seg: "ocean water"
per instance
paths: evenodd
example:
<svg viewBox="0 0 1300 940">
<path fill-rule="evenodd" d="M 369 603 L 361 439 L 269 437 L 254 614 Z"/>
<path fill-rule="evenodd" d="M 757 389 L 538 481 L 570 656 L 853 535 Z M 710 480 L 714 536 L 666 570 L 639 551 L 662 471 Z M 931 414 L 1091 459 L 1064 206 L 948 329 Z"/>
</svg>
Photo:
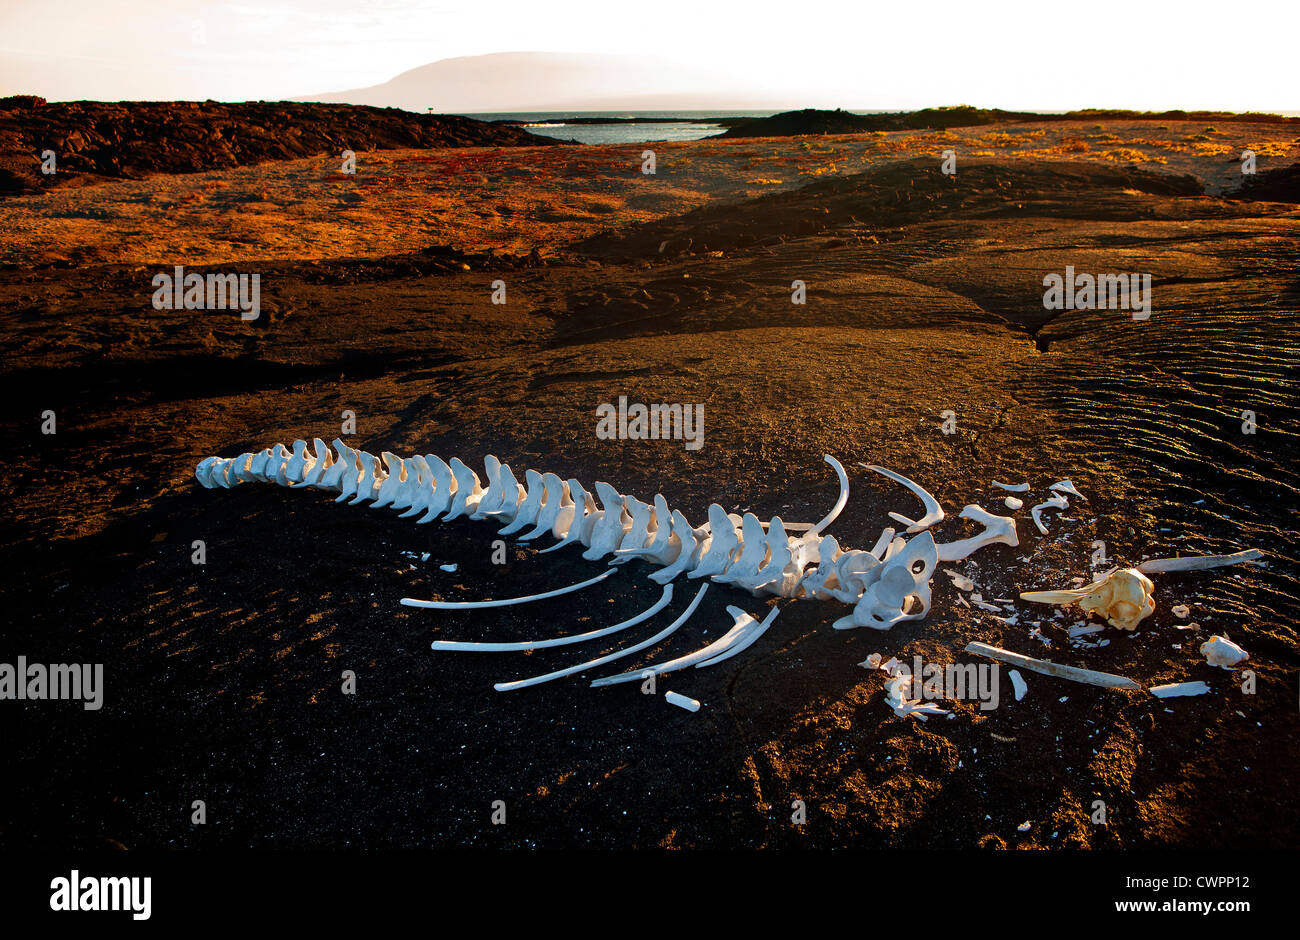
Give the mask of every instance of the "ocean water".
<svg viewBox="0 0 1300 940">
<path fill-rule="evenodd" d="M 657 141 L 681 141 L 694 140 L 720 133 L 726 128 L 722 125 L 706 122 L 709 117 L 766 117 L 778 112 L 766 111 L 663 111 L 589 112 L 471 113 L 463 115 L 483 121 L 505 120 L 519 120 L 529 132 L 542 136 L 576 140 L 585 144 L 615 144 Z M 576 117 L 586 119 L 603 118 L 681 118 L 685 120 L 662 123 L 573 124 L 565 121 Z"/>
</svg>

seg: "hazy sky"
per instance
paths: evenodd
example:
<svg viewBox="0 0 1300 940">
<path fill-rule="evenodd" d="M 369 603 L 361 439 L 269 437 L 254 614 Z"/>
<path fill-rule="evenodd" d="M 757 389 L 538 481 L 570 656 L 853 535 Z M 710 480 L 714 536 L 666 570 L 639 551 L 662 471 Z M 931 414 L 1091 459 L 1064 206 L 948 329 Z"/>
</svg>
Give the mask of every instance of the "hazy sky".
<svg viewBox="0 0 1300 940">
<path fill-rule="evenodd" d="M 800 0 L 781 3 L 710 0 L 399 0 L 0 0 L 0 95 L 23 92 L 55 99 L 276 99 L 379 84 L 405 70 L 443 58 L 509 51 L 597 52 L 658 55 L 717 70 L 752 87 L 754 109 L 761 107 L 767 89 L 798 90 L 811 105 L 853 108 L 969 104 L 1031 109 L 1094 107 L 1250 109 L 1300 111 L 1300 73 L 1295 62 L 1300 33 L 1300 0 L 1255 0 L 1242 4 L 1176 3 L 1165 0 L 1090 0 L 1078 3 L 1011 0 Z"/>
</svg>

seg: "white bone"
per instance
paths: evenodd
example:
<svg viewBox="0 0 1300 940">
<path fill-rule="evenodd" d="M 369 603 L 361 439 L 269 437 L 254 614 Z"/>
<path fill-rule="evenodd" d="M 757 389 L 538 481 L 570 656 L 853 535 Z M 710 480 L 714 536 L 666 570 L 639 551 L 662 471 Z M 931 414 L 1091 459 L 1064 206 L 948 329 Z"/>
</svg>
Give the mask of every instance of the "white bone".
<svg viewBox="0 0 1300 940">
<path fill-rule="evenodd" d="M 679 575 L 690 568 L 691 561 L 698 547 L 698 537 L 695 530 L 679 510 L 672 510 L 670 546 L 675 542 L 678 552 L 675 558 L 663 569 L 650 575 L 651 580 L 661 584 L 669 583 Z"/>
<path fill-rule="evenodd" d="M 1107 688 L 1137 690 L 1141 687 L 1136 682 L 1121 676 L 1085 669 L 1037 659 L 978 642 L 969 642 L 965 648 L 965 652 L 981 655 L 1042 674 L 1081 683 Z"/>
<path fill-rule="evenodd" d="M 562 501 L 561 509 L 552 527 L 552 534 L 560 541 L 538 553 L 543 554 L 557 550 L 567 545 L 578 543 L 585 545 L 590 544 L 591 530 L 602 514 L 596 507 L 595 497 L 576 479 L 570 478 L 567 482 L 567 488 L 570 498 L 566 504 Z"/>
<path fill-rule="evenodd" d="M 427 601 L 408 598 L 401 598 L 401 605 L 430 609 L 453 610 L 483 609 L 517 605 L 551 598 L 574 592 L 594 584 L 617 572 L 608 570 L 586 581 L 543 593 L 512 598 L 482 601 L 462 602 Z"/>
<path fill-rule="evenodd" d="M 218 485 L 213 478 L 212 473 L 214 466 L 219 460 L 215 457 L 208 457 L 200 461 L 196 467 L 195 474 L 196 480 L 205 488 L 213 488 Z"/>
<path fill-rule="evenodd" d="M 873 584 L 868 587 L 850 615 L 833 622 L 834 629 L 848 629 L 865 626 L 885 631 L 900 621 L 921 619 L 928 612 L 931 598 L 929 582 L 937 564 L 936 547 L 931 533 L 925 532 L 908 542 L 903 550 L 880 566 L 880 574 Z M 909 606 L 914 597 L 919 603 L 919 612 L 909 612 Z"/>
<path fill-rule="evenodd" d="M 634 617 L 612 626 L 586 633 L 569 635 L 546 640 L 513 642 L 480 642 L 434 641 L 431 648 L 438 651 L 505 652 L 550 648 L 584 642 L 606 636 L 636 625 L 655 615 L 670 603 L 674 588 L 670 584 L 664 586 L 659 599 L 654 605 Z"/>
<path fill-rule="evenodd" d="M 650 525 L 653 520 L 653 507 L 631 496 L 624 496 L 624 506 L 629 511 L 630 521 L 628 529 L 613 553 L 616 557 L 611 564 L 621 564 L 632 560 L 632 556 L 623 552 L 624 548 L 630 551 L 641 551 L 648 545 L 651 539 Z"/>
<path fill-rule="evenodd" d="M 780 517 L 774 517 L 769 524 L 767 543 L 768 549 L 768 562 L 758 571 L 752 591 L 761 589 L 773 594 L 786 595 L 803 576 L 802 565 L 795 562 L 791 548 L 790 541 Z"/>
<path fill-rule="evenodd" d="M 349 505 L 355 505 L 367 500 L 373 499 L 380 484 L 375 477 L 378 463 L 376 456 L 364 451 L 357 453 L 358 461 L 363 469 L 356 486 L 356 496 L 350 501 Z"/>
<path fill-rule="evenodd" d="M 1060 510 L 1068 508 L 1068 501 L 1065 496 L 1056 492 L 1051 498 L 1031 508 L 1033 521 L 1041 534 L 1048 534 L 1048 530 L 1042 520 L 1042 510 L 1053 508 Z"/>
<path fill-rule="evenodd" d="M 1057 491 L 1078 497 L 1086 501 L 1086 497 L 1076 489 L 1073 483 L 1067 479 L 1050 485 L 1048 489 L 1052 491 Z"/>
<path fill-rule="evenodd" d="M 595 485 L 600 502 L 603 507 L 603 513 L 593 526 L 588 549 L 581 556 L 588 560 L 598 560 L 613 553 L 631 526 L 630 516 L 624 508 L 624 498 L 609 484 L 598 480 Z"/>
<path fill-rule="evenodd" d="M 646 640 L 632 646 L 574 666 L 526 679 L 494 684 L 496 691 L 511 691 L 543 683 L 592 669 L 617 659 L 628 656 L 661 642 L 673 633 L 693 615 L 709 586 L 706 582 L 701 587 L 690 604 L 683 613 L 663 630 Z"/>
<path fill-rule="evenodd" d="M 293 442 L 292 455 L 286 464 L 284 472 L 285 484 L 292 485 L 301 481 L 308 461 L 306 440 L 298 439 Z"/>
<path fill-rule="evenodd" d="M 1023 501 L 1013 496 L 1008 496 L 1004 498 L 1003 502 L 1006 507 L 1014 511 L 1023 508 Z"/>
<path fill-rule="evenodd" d="M 1007 491 L 1020 493 L 1027 492 L 1031 489 L 1028 483 L 1016 484 L 1006 484 L 996 481 L 992 481 L 992 485 Z"/>
<path fill-rule="evenodd" d="M 1138 565 L 1136 570 L 1146 573 L 1173 572 L 1209 569 L 1252 561 L 1263 557 L 1264 553 L 1256 548 L 1228 555 L 1191 556 L 1167 559 L 1152 559 Z"/>
<path fill-rule="evenodd" d="M 505 495 L 500 477 L 501 463 L 494 455 L 489 454 L 484 457 L 486 479 L 488 484 L 474 511 L 468 518 L 475 521 L 483 519 L 488 512 L 498 510 Z"/>
<path fill-rule="evenodd" d="M 891 518 L 907 526 L 907 533 L 912 534 L 918 533 L 943 520 L 945 516 L 938 502 L 930 493 L 910 479 L 885 468 L 872 465 L 866 465 L 868 469 L 881 474 L 903 485 L 913 492 L 922 502 L 926 512 L 919 520 L 912 520 L 898 513 L 893 512 L 887 513 Z"/>
<path fill-rule="evenodd" d="M 895 528 L 887 527 L 882 532 L 870 552 L 874 556 L 879 560 L 883 561 L 885 553 L 893 542 L 896 532 Z"/>
<path fill-rule="evenodd" d="M 985 529 L 980 534 L 956 542 L 937 545 L 937 556 L 939 561 L 948 562 L 962 561 L 977 550 L 988 545 L 1000 543 L 1018 547 L 1019 542 L 1014 518 L 992 515 L 975 504 L 965 506 L 960 514 L 960 518 L 969 518 L 983 525 Z"/>
<path fill-rule="evenodd" d="M 453 477 L 456 483 L 456 488 L 452 496 L 451 510 L 441 520 L 450 521 L 473 512 L 482 496 L 484 491 L 477 474 L 457 457 L 453 457 L 449 462 Z"/>
<path fill-rule="evenodd" d="M 672 691 L 665 692 L 665 701 L 669 703 L 694 713 L 700 711 L 701 703 L 697 700 L 684 696 Z"/>
<path fill-rule="evenodd" d="M 549 472 L 542 475 L 543 495 L 542 500 L 533 529 L 518 539 L 522 542 L 534 540 L 542 535 L 552 531 L 556 521 L 565 507 L 572 504 L 567 485 L 558 475 Z"/>
<path fill-rule="evenodd" d="M 656 494 L 654 501 L 652 523 L 648 530 L 652 535 L 649 541 L 639 548 L 620 549 L 617 554 L 635 558 L 642 558 L 659 565 L 666 565 L 672 562 L 680 551 L 680 542 L 673 546 L 672 516 L 663 494 Z"/>
<path fill-rule="evenodd" d="M 779 611 L 775 606 L 761 623 L 739 608 L 729 605 L 726 610 L 733 617 L 734 625 L 726 634 L 699 650 L 655 666 L 651 666 L 621 674 L 593 680 L 590 684 L 593 688 L 625 683 L 694 666 L 712 665 L 746 649 L 766 631 Z"/>
<path fill-rule="evenodd" d="M 331 443 L 336 453 L 335 458 L 326 469 L 314 486 L 319 489 L 330 490 L 341 490 L 341 481 L 344 475 L 352 466 L 351 449 L 337 438 Z"/>
<path fill-rule="evenodd" d="M 405 465 L 407 479 L 391 507 L 402 510 L 398 518 L 407 518 L 417 516 L 423 512 L 427 515 L 417 522 L 429 522 L 428 508 L 434 489 L 432 469 L 426 456 L 416 454 L 406 460 Z"/>
<path fill-rule="evenodd" d="M 319 438 L 313 438 L 313 456 L 310 462 L 310 466 L 306 467 L 299 483 L 295 484 L 296 487 L 316 487 L 324 473 L 334 461 L 329 449 L 323 440 Z"/>
<path fill-rule="evenodd" d="M 416 524 L 427 524 L 450 508 L 457 489 L 457 484 L 451 466 L 436 455 L 428 454 L 422 458 L 425 474 L 425 481 L 422 485 L 424 493 L 422 504 L 427 505 L 426 514 L 418 520 Z"/>
<path fill-rule="evenodd" d="M 707 577 L 720 573 L 725 570 L 740 543 L 735 524 L 717 503 L 709 505 L 709 538 L 698 563 L 688 573 L 688 577 L 693 579 Z"/>
<path fill-rule="evenodd" d="M 501 464 L 498 473 L 498 482 L 501 495 L 495 504 L 495 508 L 484 510 L 483 503 L 480 503 L 479 514 L 485 517 L 491 517 L 499 521 L 503 524 L 510 522 L 514 517 L 520 504 L 525 497 L 526 492 L 516 479 L 510 467 L 506 464 Z"/>
<path fill-rule="evenodd" d="M 713 576 L 714 581 L 720 583 L 737 583 L 747 585 L 756 579 L 760 568 L 767 559 L 769 550 L 767 537 L 761 522 L 751 513 L 745 513 L 742 519 L 741 530 L 741 549 L 734 562 L 724 571 Z"/>
<path fill-rule="evenodd" d="M 1150 687 L 1149 691 L 1158 698 L 1179 697 L 1202 695 L 1209 692 L 1209 686 L 1203 681 L 1192 681 L 1194 682 L 1173 683 Z"/>
<path fill-rule="evenodd" d="M 357 494 L 360 478 L 365 473 L 360 456 L 365 452 L 353 449 L 350 454 L 351 466 L 340 475 L 340 492 L 335 501 L 341 503 L 346 501 Z"/>
<path fill-rule="evenodd" d="M 1206 659 L 1209 665 L 1226 669 L 1230 669 L 1241 662 L 1249 658 L 1248 652 L 1225 636 L 1216 634 L 1199 646 L 1199 651 Z"/>
<path fill-rule="evenodd" d="M 406 481 L 406 468 L 401 458 L 391 452 L 383 451 L 380 456 L 387 468 L 387 474 L 371 508 L 381 508 L 391 505 L 401 489 L 402 484 Z"/>
<path fill-rule="evenodd" d="M 535 523 L 542 504 L 544 489 L 542 474 L 535 470 L 529 468 L 525 473 L 525 482 L 526 495 L 523 501 L 519 506 L 512 522 L 500 531 L 499 535 L 512 535 Z"/>
</svg>

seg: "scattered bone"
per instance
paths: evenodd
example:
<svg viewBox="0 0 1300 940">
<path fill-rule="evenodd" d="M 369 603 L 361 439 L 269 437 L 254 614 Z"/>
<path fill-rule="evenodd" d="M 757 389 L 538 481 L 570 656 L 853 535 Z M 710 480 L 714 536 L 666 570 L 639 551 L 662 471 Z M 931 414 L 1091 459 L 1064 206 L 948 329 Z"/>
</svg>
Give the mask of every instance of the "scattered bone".
<svg viewBox="0 0 1300 940">
<path fill-rule="evenodd" d="M 1048 490 L 1066 493 L 1070 495 L 1076 496 L 1086 501 L 1086 497 L 1076 489 L 1073 483 L 1069 480 L 1063 480 L 1049 486 Z"/>
<path fill-rule="evenodd" d="M 1250 657 L 1244 649 L 1224 635 L 1215 634 L 1200 646 L 1199 651 L 1206 659 L 1209 665 L 1229 669 Z"/>
<path fill-rule="evenodd" d="M 1106 626 L 1095 624 L 1079 624 L 1068 627 L 1067 632 L 1069 637 L 1073 638 L 1098 633 L 1104 632 Z"/>
<path fill-rule="evenodd" d="M 1110 625 L 1123 630 L 1134 631 L 1141 620 L 1149 616 L 1156 609 L 1152 594 L 1154 584 L 1136 569 L 1119 569 L 1103 579 L 1083 587 L 1061 591 L 1025 592 L 1020 594 L 1021 599 L 1032 602 L 1067 605 L 1076 603 L 1082 610 L 1102 616 Z"/>
<path fill-rule="evenodd" d="M 992 481 L 992 485 L 1007 491 L 1020 493 L 1027 492 L 1031 489 L 1028 483 L 1014 484 L 1006 484 L 996 481 Z"/>
<path fill-rule="evenodd" d="M 994 613 L 1001 614 L 1005 612 L 1002 609 L 983 600 L 982 594 L 974 593 L 970 595 L 970 602 L 975 606 L 983 610 Z"/>
<path fill-rule="evenodd" d="M 945 516 L 937 500 L 927 491 L 913 481 L 888 469 L 873 465 L 861 465 L 907 487 L 921 500 L 926 511 L 920 519 L 915 521 L 895 512 L 888 513 L 891 518 L 907 526 L 907 533 L 912 534 L 918 533 L 943 520 Z"/>
<path fill-rule="evenodd" d="M 1171 608 L 1171 613 L 1176 617 L 1183 619 L 1187 619 L 1190 614 L 1190 608 L 1186 605 L 1176 605 Z"/>
<path fill-rule="evenodd" d="M 1194 682 L 1173 683 L 1150 687 L 1149 691 L 1158 698 L 1181 697 L 1201 695 L 1209 692 L 1209 686 L 1203 681 L 1192 681 Z"/>
<path fill-rule="evenodd" d="M 974 582 L 957 572 L 951 569 L 943 569 L 943 571 L 951 580 L 954 586 L 959 590 L 969 592 L 975 588 Z"/>
<path fill-rule="evenodd" d="M 1060 510 L 1068 508 L 1068 500 L 1062 495 L 1058 493 L 1049 499 L 1031 508 L 1031 514 L 1034 522 L 1041 534 L 1048 534 L 1048 530 L 1042 520 L 1042 510 L 1053 508 Z"/>
<path fill-rule="evenodd" d="M 886 682 L 886 702 L 894 711 L 896 716 L 901 718 L 913 715 L 924 721 L 928 716 L 950 714 L 947 710 L 920 699 L 911 699 L 907 697 L 912 687 L 914 677 L 909 674 L 897 675 Z"/>
<path fill-rule="evenodd" d="M 458 569 L 458 564 L 454 563 L 439 565 L 440 570 L 450 573 L 455 573 Z"/>
<path fill-rule="evenodd" d="M 1194 630 L 1199 631 L 1201 628 L 1199 624 L 1200 623 L 1193 622 L 1183 625 L 1176 625 L 1174 629 L 1183 630 Z"/>
<path fill-rule="evenodd" d="M 665 700 L 669 703 L 694 713 L 699 711 L 701 704 L 699 701 L 679 694 L 675 692 L 669 691 L 665 693 Z"/>
<path fill-rule="evenodd" d="M 1003 501 L 1004 505 L 1009 509 L 1014 510 L 1018 510 L 1023 508 L 1024 504 L 1022 500 L 1013 496 L 1006 496 Z"/>
<path fill-rule="evenodd" d="M 971 642 L 965 648 L 965 652 L 981 655 L 1039 673 L 1091 685 L 1107 688 L 1138 690 L 1140 686 L 1132 680 L 1112 674 L 1079 668 L 1037 659 L 978 642 Z"/>
<path fill-rule="evenodd" d="M 937 560 L 947 562 L 961 562 L 978 549 L 988 545 L 1000 543 L 1018 547 L 1019 542 L 1014 519 L 1008 517 L 996 516 L 971 503 L 965 507 L 960 514 L 960 518 L 968 518 L 984 525 L 984 530 L 981 534 L 952 543 L 941 544 L 937 546 Z"/>
<path fill-rule="evenodd" d="M 1166 559 L 1153 559 L 1142 562 L 1136 569 L 1144 573 L 1175 572 L 1180 571 L 1203 570 L 1253 561 L 1263 557 L 1263 552 L 1257 548 L 1228 555 L 1189 556 Z"/>
<path fill-rule="evenodd" d="M 1007 673 L 1013 684 L 1014 696 L 1016 701 L 1022 700 L 1027 691 L 1027 684 L 1019 671 L 1012 669 Z"/>
</svg>

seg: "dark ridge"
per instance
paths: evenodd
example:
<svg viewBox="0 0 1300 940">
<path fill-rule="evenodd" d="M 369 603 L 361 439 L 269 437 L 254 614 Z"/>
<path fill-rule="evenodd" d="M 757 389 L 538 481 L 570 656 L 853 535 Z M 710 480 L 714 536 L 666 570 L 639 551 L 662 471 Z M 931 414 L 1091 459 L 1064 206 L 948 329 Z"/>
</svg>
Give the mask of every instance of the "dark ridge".
<svg viewBox="0 0 1300 940">
<path fill-rule="evenodd" d="M 36 192 L 58 185 L 82 185 L 107 179 L 140 178 L 153 174 L 193 173 L 279 160 L 353 151 L 483 146 L 554 146 L 564 141 L 534 135 L 519 128 L 490 124 L 461 116 L 416 114 L 398 109 L 338 104 L 279 102 L 64 102 L 50 104 L 35 96 L 0 97 L 0 195 Z M 42 174 L 42 151 L 52 150 L 57 156 L 57 173 Z"/>
<path fill-rule="evenodd" d="M 1000 109 L 983 109 L 964 105 L 926 109 L 910 112 L 858 114 L 840 109 L 833 110 L 803 109 L 742 122 L 715 136 L 731 138 L 863 133 L 883 131 L 928 130 L 1018 122 L 1039 122 L 1107 119 L 1112 120 L 1213 121 L 1241 123 L 1300 123 L 1300 118 L 1286 118 L 1278 114 L 1195 111 L 1138 112 L 1134 111 L 1089 109 L 1053 114 L 1007 111 Z"/>
<path fill-rule="evenodd" d="M 1246 200 L 1300 203 L 1300 162 L 1290 166 L 1264 171 L 1246 177 L 1242 185 L 1235 190 L 1225 194 L 1229 198 Z"/>
<path fill-rule="evenodd" d="M 794 237 L 858 228 L 881 230 L 951 215 L 992 217 L 1023 214 L 1036 203 L 1052 203 L 1052 213 L 1092 218 L 1131 219 L 1151 211 L 1139 194 L 1158 196 L 1203 196 L 1203 185 L 1193 177 L 1156 174 L 1138 168 L 1071 162 L 1030 165 L 986 160 L 965 163 L 959 182 L 928 161 L 900 161 L 862 173 L 823 180 L 798 189 L 759 196 L 739 204 L 708 205 L 673 218 L 655 220 L 624 231 L 600 234 L 580 244 L 579 250 L 597 256 L 632 258 L 693 254 L 775 244 Z M 1073 193 L 1074 203 L 1062 205 L 1061 193 Z"/>
</svg>

